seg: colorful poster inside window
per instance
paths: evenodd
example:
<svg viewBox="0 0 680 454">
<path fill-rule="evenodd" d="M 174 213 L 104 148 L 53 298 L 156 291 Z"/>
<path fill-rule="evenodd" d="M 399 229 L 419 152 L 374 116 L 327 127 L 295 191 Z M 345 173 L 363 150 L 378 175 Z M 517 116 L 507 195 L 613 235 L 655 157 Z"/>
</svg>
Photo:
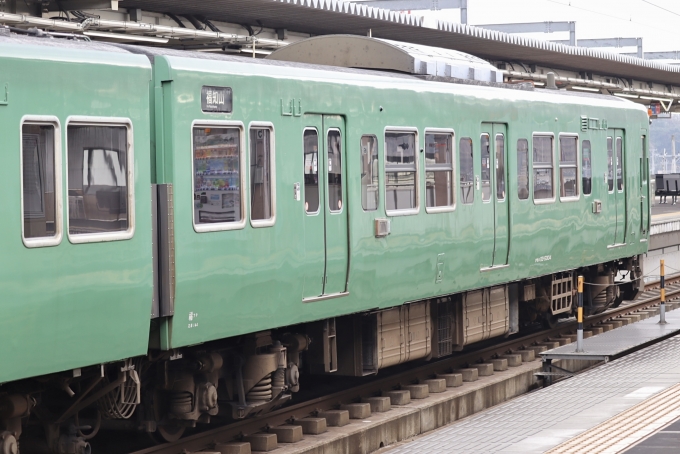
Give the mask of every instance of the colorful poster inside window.
<svg viewBox="0 0 680 454">
<path fill-rule="evenodd" d="M 194 128 L 193 136 L 194 182 L 194 218 L 196 224 L 234 222 L 242 220 L 241 206 L 240 167 L 240 128 Z"/>
</svg>

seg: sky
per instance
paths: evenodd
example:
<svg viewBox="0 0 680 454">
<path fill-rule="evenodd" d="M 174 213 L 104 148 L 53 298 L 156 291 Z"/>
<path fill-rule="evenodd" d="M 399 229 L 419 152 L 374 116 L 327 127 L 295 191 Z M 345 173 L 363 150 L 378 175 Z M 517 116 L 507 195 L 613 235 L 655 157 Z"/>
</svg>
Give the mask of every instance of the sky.
<svg viewBox="0 0 680 454">
<path fill-rule="evenodd" d="M 562 21 L 576 21 L 576 39 L 597 38 L 643 38 L 643 52 L 664 51 L 680 51 L 680 0 L 468 0 L 468 22 L 471 25 L 527 22 Z M 410 13 L 427 17 L 431 20 L 443 20 L 460 23 L 460 10 L 451 9 L 438 11 L 414 11 Z M 556 32 L 549 34 L 523 34 L 526 36 L 541 39 L 569 39 L 569 32 Z M 636 52 L 636 47 L 617 49 L 624 52 Z"/>
</svg>

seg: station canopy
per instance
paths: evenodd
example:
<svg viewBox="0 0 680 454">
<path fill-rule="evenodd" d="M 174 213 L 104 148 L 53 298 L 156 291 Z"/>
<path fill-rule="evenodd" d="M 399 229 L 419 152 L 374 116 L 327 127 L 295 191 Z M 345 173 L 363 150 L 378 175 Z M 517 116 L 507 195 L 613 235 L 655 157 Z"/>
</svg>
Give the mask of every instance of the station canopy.
<svg viewBox="0 0 680 454">
<path fill-rule="evenodd" d="M 542 41 L 456 23 L 438 21 L 433 24 L 425 23 L 420 16 L 370 7 L 364 5 L 333 0 L 202 0 L 194 3 L 183 0 L 125 0 L 120 3 L 121 7 L 136 8 L 163 13 L 204 16 L 212 20 L 243 24 L 257 25 L 274 29 L 284 29 L 314 35 L 343 34 L 366 35 L 370 33 L 373 37 L 462 51 L 488 60 L 518 62 L 574 71 L 593 73 L 631 80 L 638 80 L 670 85 L 680 85 L 680 67 L 594 49 L 568 46 L 563 44 Z"/>
</svg>

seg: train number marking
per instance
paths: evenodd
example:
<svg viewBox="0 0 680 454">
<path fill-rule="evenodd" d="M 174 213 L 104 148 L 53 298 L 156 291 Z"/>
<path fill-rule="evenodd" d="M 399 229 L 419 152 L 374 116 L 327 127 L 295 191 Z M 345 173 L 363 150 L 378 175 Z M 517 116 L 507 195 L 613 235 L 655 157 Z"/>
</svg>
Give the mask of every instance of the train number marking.
<svg viewBox="0 0 680 454">
<path fill-rule="evenodd" d="M 544 261 L 549 261 L 552 259 L 551 255 L 544 255 L 546 256 L 538 257 L 535 259 L 535 263 L 546 262 Z"/>
<path fill-rule="evenodd" d="M 188 329 L 190 329 L 198 327 L 198 323 L 196 320 L 198 316 L 198 313 L 194 312 L 190 312 L 188 316 L 188 321 L 189 321 L 188 325 Z"/>
</svg>

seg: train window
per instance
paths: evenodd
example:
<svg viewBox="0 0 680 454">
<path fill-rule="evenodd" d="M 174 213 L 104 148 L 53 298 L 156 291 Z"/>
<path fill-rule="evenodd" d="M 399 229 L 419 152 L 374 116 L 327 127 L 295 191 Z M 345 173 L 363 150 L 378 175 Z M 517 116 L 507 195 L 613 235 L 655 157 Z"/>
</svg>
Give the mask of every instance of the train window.
<svg viewBox="0 0 680 454">
<path fill-rule="evenodd" d="M 133 218 L 132 189 L 129 182 L 134 181 L 132 177 L 131 126 L 123 124 L 76 124 L 72 123 L 67 126 L 68 166 L 68 223 L 69 236 L 72 242 L 101 241 L 103 236 L 107 239 L 124 239 L 132 236 Z"/>
<path fill-rule="evenodd" d="M 377 210 L 379 199 L 379 194 L 378 190 L 379 186 L 378 151 L 378 144 L 377 137 L 370 135 L 364 135 L 361 139 L 361 186 L 362 208 L 366 211 L 372 211 Z"/>
<path fill-rule="evenodd" d="M 529 170 L 528 147 L 528 141 L 525 139 L 519 139 L 517 143 L 517 165 L 518 187 L 518 198 L 521 200 L 526 200 L 529 196 Z"/>
<path fill-rule="evenodd" d="M 417 209 L 417 155 L 416 147 L 417 141 L 415 132 L 395 131 L 385 133 L 385 142 L 386 158 L 385 162 L 386 208 L 387 212 L 402 210 L 406 212 L 400 214 L 409 214 Z"/>
<path fill-rule="evenodd" d="M 22 208 L 23 216 L 22 235 L 24 243 L 27 247 L 49 246 L 58 244 L 61 238 L 61 217 L 58 212 L 60 193 L 60 158 L 61 154 L 59 144 L 55 138 L 59 137 L 58 130 L 58 124 L 55 119 L 54 123 L 40 123 L 26 122 L 22 124 L 21 161 L 22 170 L 21 174 L 22 182 Z"/>
<path fill-rule="evenodd" d="M 578 175 L 578 163 L 577 159 L 578 151 L 578 136 L 560 136 L 559 140 L 560 152 L 559 154 L 560 158 L 559 164 L 560 174 L 560 198 L 578 197 L 579 193 L 577 173 Z"/>
<path fill-rule="evenodd" d="M 473 143 L 471 137 L 460 138 L 458 155 L 459 159 L 460 177 L 461 200 L 463 204 L 472 204 L 474 201 L 474 176 L 473 153 Z"/>
<path fill-rule="evenodd" d="M 496 134 L 496 182 L 497 200 L 505 200 L 505 158 L 504 154 L 505 146 L 504 140 L 505 141 L 503 134 Z"/>
<path fill-rule="evenodd" d="M 614 188 L 614 181 L 613 177 L 614 171 L 614 166 L 613 145 L 613 141 L 612 137 L 607 137 L 607 147 L 608 169 L 607 177 L 608 191 L 612 192 Z"/>
<path fill-rule="evenodd" d="M 201 232 L 242 228 L 245 222 L 242 190 L 243 184 L 242 172 L 243 160 L 242 128 L 238 125 L 213 124 L 193 127 L 193 143 L 194 227 L 196 231 Z"/>
<path fill-rule="evenodd" d="M 554 136 L 539 135 L 533 136 L 533 167 L 534 189 L 534 200 L 545 200 L 554 198 L 553 185 L 553 152 L 554 148 L 553 144 L 554 140 Z"/>
<path fill-rule="evenodd" d="M 582 176 L 582 183 L 583 191 L 584 195 L 590 195 L 592 190 L 592 177 L 591 154 L 591 144 L 589 140 L 583 140 L 582 143 L 582 164 L 581 168 Z"/>
<path fill-rule="evenodd" d="M 481 139 L 481 174 L 482 196 L 482 201 L 485 202 L 489 201 L 491 196 L 490 167 L 490 140 L 488 134 L 482 134 Z"/>
<path fill-rule="evenodd" d="M 648 179 L 648 174 L 649 172 L 647 158 L 646 140 L 646 136 L 641 136 L 641 155 L 643 158 L 643 163 L 641 167 L 641 176 L 643 184 L 647 183 Z"/>
<path fill-rule="evenodd" d="M 616 168 L 617 188 L 618 192 L 623 190 L 623 146 L 621 137 L 616 137 Z"/>
<path fill-rule="evenodd" d="M 275 195 L 273 191 L 274 183 L 274 152 L 273 127 L 263 124 L 250 127 L 250 210 L 251 222 L 254 227 L 259 227 L 273 225 L 275 214 Z"/>
<path fill-rule="evenodd" d="M 310 214 L 319 212 L 319 193 L 318 170 L 318 132 L 314 129 L 308 129 L 304 131 L 303 139 L 304 167 L 304 182 L 305 204 L 305 211 Z"/>
<path fill-rule="evenodd" d="M 426 208 L 442 208 L 451 209 L 454 205 L 453 156 L 453 133 L 448 132 L 444 133 L 425 133 L 425 149 L 426 197 Z M 439 210 L 427 210 L 430 211 L 441 211 Z"/>
<path fill-rule="evenodd" d="M 338 212 L 342 210 L 343 202 L 342 173 L 342 144 L 340 131 L 334 129 L 327 132 L 327 137 L 328 147 L 327 151 L 328 157 L 328 172 L 327 177 L 329 210 L 332 212 Z"/>
</svg>

